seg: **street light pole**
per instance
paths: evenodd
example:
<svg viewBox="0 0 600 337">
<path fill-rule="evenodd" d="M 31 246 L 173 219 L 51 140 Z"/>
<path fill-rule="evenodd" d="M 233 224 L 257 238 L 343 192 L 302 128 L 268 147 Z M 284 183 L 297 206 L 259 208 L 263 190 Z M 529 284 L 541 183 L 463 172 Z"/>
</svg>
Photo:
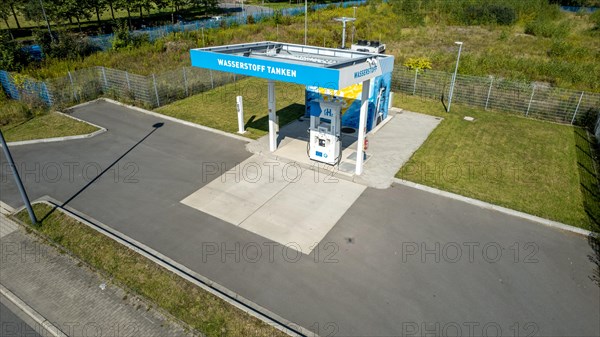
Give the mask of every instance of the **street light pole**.
<svg viewBox="0 0 600 337">
<path fill-rule="evenodd" d="M 36 216 L 33 211 L 27 194 L 22 182 L 16 166 L 13 159 L 9 149 L 3 135 L 0 130 L 0 143 L 3 148 L 5 155 L 5 157 L 8 162 L 13 174 L 15 178 L 16 183 L 22 198 L 28 213 L 31 221 L 34 226 L 37 222 Z"/>
<path fill-rule="evenodd" d="M 354 22 L 353 21 L 352 30 L 352 42 L 350 43 L 354 44 L 354 40 L 355 32 L 356 29 L 355 28 Z M 356 11 L 357 7 L 355 6 L 353 6 L 353 17 L 356 18 Z"/>
<path fill-rule="evenodd" d="M 334 18 L 335 21 L 339 21 L 343 23 L 342 40 L 342 49 L 345 49 L 346 30 L 346 23 L 355 21 L 355 18 L 343 17 L 339 17 L 341 18 Z"/>
<path fill-rule="evenodd" d="M 460 46 L 459 47 L 456 64 L 455 69 L 455 71 L 452 77 L 451 85 L 449 93 L 449 98 L 448 103 L 447 112 L 450 112 L 450 109 L 452 101 L 455 84 L 456 80 L 459 63 L 462 48 L 463 42 L 458 41 L 454 43 Z"/>
<path fill-rule="evenodd" d="M 308 0 L 305 0 L 305 32 L 304 41 L 304 45 L 307 45 L 307 29 L 308 23 L 307 25 L 308 19 Z"/>
</svg>

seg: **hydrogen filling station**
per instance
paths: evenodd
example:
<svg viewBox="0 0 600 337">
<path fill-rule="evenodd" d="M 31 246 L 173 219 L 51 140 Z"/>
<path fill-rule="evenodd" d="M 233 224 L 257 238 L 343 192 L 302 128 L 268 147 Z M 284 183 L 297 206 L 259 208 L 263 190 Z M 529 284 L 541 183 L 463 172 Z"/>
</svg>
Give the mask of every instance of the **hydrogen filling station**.
<svg viewBox="0 0 600 337">
<path fill-rule="evenodd" d="M 363 172 L 365 140 L 367 134 L 388 117 L 388 109 L 390 105 L 391 80 L 394 63 L 394 56 L 344 49 L 336 49 L 266 41 L 262 42 L 192 49 L 190 53 L 192 66 L 214 70 L 267 79 L 268 83 L 269 150 L 273 152 L 277 150 L 277 135 L 279 129 L 276 113 L 275 81 L 295 83 L 306 86 L 305 97 L 305 116 L 311 118 L 308 129 L 307 156 L 313 161 L 333 165 L 339 164 L 342 153 L 342 130 L 355 130 L 357 134 L 355 143 L 356 151 L 354 174 L 359 175 Z"/>
</svg>

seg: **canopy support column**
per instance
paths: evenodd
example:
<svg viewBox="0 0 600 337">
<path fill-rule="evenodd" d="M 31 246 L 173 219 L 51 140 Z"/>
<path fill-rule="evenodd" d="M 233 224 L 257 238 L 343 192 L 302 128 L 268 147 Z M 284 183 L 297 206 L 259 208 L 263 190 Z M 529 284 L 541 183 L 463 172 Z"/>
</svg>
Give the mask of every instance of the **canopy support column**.
<svg viewBox="0 0 600 337">
<path fill-rule="evenodd" d="M 268 103 L 269 125 L 269 147 L 271 152 L 275 151 L 277 147 L 277 129 L 278 131 L 276 112 L 275 84 L 274 80 L 268 80 Z"/>
<path fill-rule="evenodd" d="M 355 172 L 356 175 L 361 175 L 363 171 L 364 153 L 364 142 L 366 134 L 366 123 L 368 108 L 370 88 L 370 84 L 371 80 L 369 79 L 362 82 L 362 87 L 361 104 L 359 122 L 358 136 L 357 145 L 357 152 Z"/>
</svg>

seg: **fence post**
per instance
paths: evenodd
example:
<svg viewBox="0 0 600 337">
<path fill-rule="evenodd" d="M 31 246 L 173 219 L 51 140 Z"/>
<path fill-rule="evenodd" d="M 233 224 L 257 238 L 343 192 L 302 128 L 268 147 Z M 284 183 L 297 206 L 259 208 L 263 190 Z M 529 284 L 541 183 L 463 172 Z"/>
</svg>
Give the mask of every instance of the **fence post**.
<svg viewBox="0 0 600 337">
<path fill-rule="evenodd" d="M 186 74 L 185 67 L 182 67 L 183 72 L 183 76 L 185 88 L 186 97 L 189 96 L 189 92 L 187 78 Z"/>
<path fill-rule="evenodd" d="M 237 74 L 233 73 L 233 82 L 236 82 L 236 75 Z"/>
<path fill-rule="evenodd" d="M 488 91 L 485 107 L 485 111 L 486 110 L 488 109 L 488 105 L 491 94 L 493 83 L 494 81 L 494 77 L 492 76 L 490 76 L 491 79 Z"/>
<path fill-rule="evenodd" d="M 102 71 L 104 83 L 105 88 L 108 88 L 107 80 L 105 72 L 105 69 L 102 65 Z"/>
<path fill-rule="evenodd" d="M 155 75 L 156 74 L 152 74 L 154 89 L 156 97 L 157 102 L 157 106 L 160 107 L 160 103 L 158 91 L 157 86 Z"/>
<path fill-rule="evenodd" d="M 416 93 L 417 78 L 418 74 L 418 68 L 415 69 L 415 74 L 413 86 L 413 95 L 417 94 Z"/>
<path fill-rule="evenodd" d="M 528 116 L 532 102 L 534 95 L 536 86 L 534 85 L 533 84 L 532 92 L 530 98 L 530 99 L 526 113 L 526 117 Z"/>
<path fill-rule="evenodd" d="M 125 74 L 127 85 L 128 90 L 130 91 L 131 89 L 129 76 L 127 71 L 126 70 Z"/>
<path fill-rule="evenodd" d="M 46 101 L 49 106 L 52 106 L 53 104 L 53 100 L 47 85 L 46 82 L 42 82 L 44 93 L 45 91 L 45 96 L 47 99 L 47 101 Z"/>
<path fill-rule="evenodd" d="M 214 89 L 214 83 L 213 74 L 211 69 L 209 69 L 211 82 L 211 88 Z"/>
<path fill-rule="evenodd" d="M 579 108 L 583 97 L 584 96 L 584 92 L 582 91 L 577 105 L 573 116 L 571 121 L 571 125 L 573 125 L 575 119 Z"/>
<path fill-rule="evenodd" d="M 70 71 L 68 71 L 69 81 L 70 79 L 70 84 L 72 89 L 73 97 L 74 100 L 77 100 L 76 90 L 75 89 L 73 79 Z"/>
</svg>

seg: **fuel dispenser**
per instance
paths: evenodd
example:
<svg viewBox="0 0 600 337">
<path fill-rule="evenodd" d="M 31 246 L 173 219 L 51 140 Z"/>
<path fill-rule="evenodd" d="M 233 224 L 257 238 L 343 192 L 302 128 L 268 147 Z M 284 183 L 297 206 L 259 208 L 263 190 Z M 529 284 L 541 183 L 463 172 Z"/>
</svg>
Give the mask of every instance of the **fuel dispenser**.
<svg viewBox="0 0 600 337">
<path fill-rule="evenodd" d="M 308 131 L 309 135 L 308 148 L 308 157 L 312 160 L 332 165 L 338 164 L 341 157 L 341 114 L 342 102 L 335 100 L 326 102 L 321 100 L 314 100 L 309 104 L 310 116 L 310 126 Z"/>
</svg>

